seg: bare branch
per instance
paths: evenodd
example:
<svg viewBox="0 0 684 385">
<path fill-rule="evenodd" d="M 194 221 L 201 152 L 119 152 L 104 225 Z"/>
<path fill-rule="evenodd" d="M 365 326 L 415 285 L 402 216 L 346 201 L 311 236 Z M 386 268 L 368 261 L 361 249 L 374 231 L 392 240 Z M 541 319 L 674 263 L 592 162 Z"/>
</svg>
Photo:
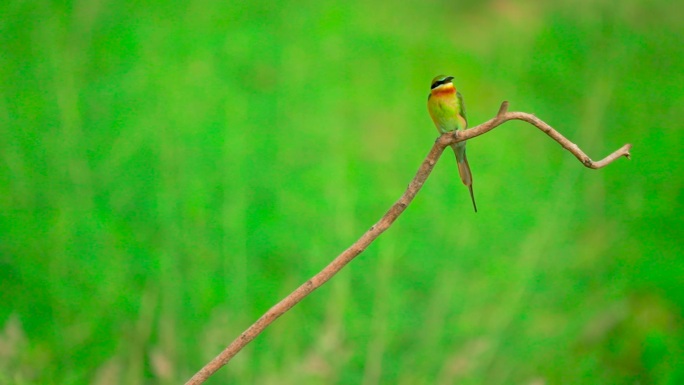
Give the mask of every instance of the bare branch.
<svg viewBox="0 0 684 385">
<path fill-rule="evenodd" d="M 504 101 L 499 110 L 496 117 L 482 124 L 462 132 L 455 131 L 454 134 L 445 134 L 440 137 L 438 141 L 444 141 L 446 145 L 470 139 L 481 135 L 510 120 L 522 120 L 538 128 L 557 142 L 564 148 L 574 155 L 585 166 L 592 169 L 599 169 L 609 164 L 618 158 L 624 156 L 630 159 L 631 155 L 629 151 L 633 145 L 626 144 L 600 161 L 593 161 L 575 144 L 570 141 L 549 125 L 532 114 L 521 112 L 507 112 L 508 102 Z"/>
<path fill-rule="evenodd" d="M 207 364 L 188 381 L 185 385 L 196 385 L 201 384 L 224 365 L 274 321 L 331 278 L 353 259 L 361 253 L 397 219 L 412 201 L 427 179 L 446 146 L 479 136 L 510 120 L 522 120 L 538 128 L 549 136 L 574 155 L 586 167 L 596 169 L 606 166 L 618 158 L 624 156 L 630 159 L 631 144 L 626 144 L 600 161 L 594 162 L 577 146 L 547 124 L 531 114 L 522 112 L 507 112 L 509 102 L 503 101 L 495 118 L 465 131 L 443 134 L 436 141 L 403 195 L 390 208 L 380 220 L 367 231 L 353 244 L 339 255 L 320 272 L 300 286 L 274 306 L 248 328 L 215 358 Z"/>
</svg>

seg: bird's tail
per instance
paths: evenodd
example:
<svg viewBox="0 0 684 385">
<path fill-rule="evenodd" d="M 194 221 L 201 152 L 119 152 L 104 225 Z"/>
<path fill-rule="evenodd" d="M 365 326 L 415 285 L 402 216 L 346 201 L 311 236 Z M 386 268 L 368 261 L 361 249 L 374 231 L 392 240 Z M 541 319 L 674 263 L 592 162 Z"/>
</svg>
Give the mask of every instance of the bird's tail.
<svg viewBox="0 0 684 385">
<path fill-rule="evenodd" d="M 464 185 L 468 187 L 473 205 L 475 212 L 477 212 L 477 209 L 474 196 L 472 184 L 472 176 L 469 165 L 467 159 L 465 149 L 465 142 L 460 143 L 452 144 L 452 149 L 454 150 L 457 160 L 459 174 Z"/>
</svg>

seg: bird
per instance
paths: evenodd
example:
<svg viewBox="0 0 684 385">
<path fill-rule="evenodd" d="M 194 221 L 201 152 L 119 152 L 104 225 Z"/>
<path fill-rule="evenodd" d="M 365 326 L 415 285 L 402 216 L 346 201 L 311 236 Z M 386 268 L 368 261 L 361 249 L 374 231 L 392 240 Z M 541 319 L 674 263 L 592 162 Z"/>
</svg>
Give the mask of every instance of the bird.
<svg viewBox="0 0 684 385">
<path fill-rule="evenodd" d="M 431 88 L 427 103 L 428 111 L 438 131 L 442 134 L 456 130 L 465 130 L 467 126 L 466 110 L 462 95 L 456 88 L 453 82 L 454 76 L 449 76 L 439 75 L 432 80 L 431 84 Z M 468 187 L 475 212 L 477 213 L 477 207 L 475 201 L 472 184 L 472 176 L 466 155 L 466 141 L 453 144 L 451 146 L 456 156 L 458 167 L 460 177 L 464 185 Z"/>
</svg>

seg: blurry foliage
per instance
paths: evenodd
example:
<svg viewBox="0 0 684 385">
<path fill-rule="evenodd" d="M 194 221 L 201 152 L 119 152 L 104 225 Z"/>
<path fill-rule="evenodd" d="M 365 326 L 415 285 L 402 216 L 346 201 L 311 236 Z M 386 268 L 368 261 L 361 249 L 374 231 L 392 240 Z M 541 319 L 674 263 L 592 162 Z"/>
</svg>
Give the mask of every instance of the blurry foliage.
<svg viewBox="0 0 684 385">
<path fill-rule="evenodd" d="M 682 6 L 670 1 L 534 2 L 416 2 L 388 5 L 375 2 L 274 4 L 269 2 L 81 2 L 4 1 L 0 7 L 0 155 L 0 383 L 179 383 L 198 369 L 274 303 L 321 268 L 367 229 L 402 192 L 437 134 L 424 107 L 430 79 L 441 72 L 455 75 L 473 125 L 492 117 L 502 100 L 510 100 L 512 109 L 535 113 L 598 159 L 624 143 L 633 142 L 633 161 L 621 160 L 600 171 L 589 171 L 537 130 L 522 123 L 510 123 L 468 144 L 480 213 L 472 213 L 466 189 L 459 183 L 453 157 L 447 153 L 414 203 L 388 232 L 334 279 L 267 330 L 208 383 L 310 384 L 651 383 L 684 383 L 682 206 L 681 119 L 684 77 Z"/>
</svg>

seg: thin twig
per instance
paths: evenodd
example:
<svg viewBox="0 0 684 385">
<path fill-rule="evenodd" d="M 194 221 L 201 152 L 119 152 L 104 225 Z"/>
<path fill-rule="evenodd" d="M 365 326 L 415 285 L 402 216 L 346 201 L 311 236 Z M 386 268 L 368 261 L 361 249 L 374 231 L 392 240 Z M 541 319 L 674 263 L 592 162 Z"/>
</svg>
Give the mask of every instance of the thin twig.
<svg viewBox="0 0 684 385">
<path fill-rule="evenodd" d="M 186 382 L 186 385 L 196 385 L 201 384 L 226 363 L 274 321 L 331 278 L 347 264 L 366 249 L 377 237 L 387 230 L 412 201 L 425 182 L 445 148 L 451 144 L 467 140 L 483 134 L 510 120 L 522 120 L 538 128 L 560 144 L 564 148 L 573 154 L 586 167 L 596 169 L 606 166 L 618 158 L 624 156 L 630 159 L 631 144 L 626 144 L 602 160 L 594 162 L 577 146 L 540 119 L 531 114 L 522 112 L 507 112 L 508 102 L 504 101 L 495 118 L 465 131 L 443 134 L 436 141 L 403 195 L 390 208 L 381 219 L 366 232 L 353 244 L 338 256 L 320 272 L 307 281 L 270 309 L 217 356 Z"/>
</svg>

